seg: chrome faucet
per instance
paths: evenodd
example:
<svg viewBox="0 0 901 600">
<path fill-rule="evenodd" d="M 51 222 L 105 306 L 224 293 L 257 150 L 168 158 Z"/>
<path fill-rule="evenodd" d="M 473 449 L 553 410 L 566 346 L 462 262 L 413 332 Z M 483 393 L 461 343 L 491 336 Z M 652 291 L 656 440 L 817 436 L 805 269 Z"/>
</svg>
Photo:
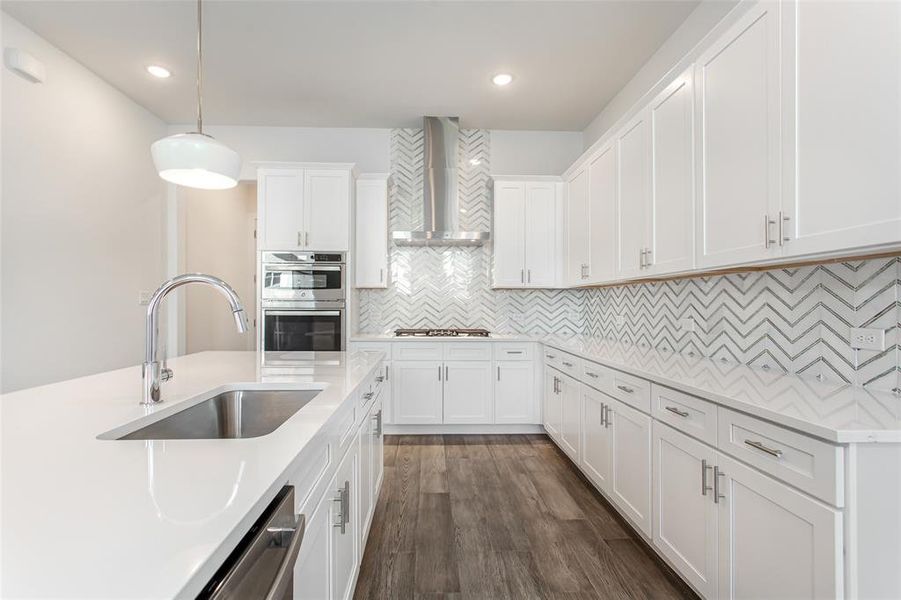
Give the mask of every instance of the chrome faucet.
<svg viewBox="0 0 901 600">
<path fill-rule="evenodd" d="M 161 383 L 169 380 L 174 375 L 170 369 L 162 367 L 157 358 L 158 350 L 158 312 L 162 301 L 169 292 L 186 284 L 199 283 L 209 285 L 220 291 L 229 302 L 237 328 L 240 333 L 245 333 L 248 328 L 246 316 L 240 299 L 234 289 L 221 279 L 210 275 L 196 273 L 179 275 L 165 282 L 158 288 L 149 301 L 146 313 L 146 327 L 145 358 L 142 371 L 143 385 L 143 395 L 142 404 L 148 405 L 161 402 Z"/>
</svg>

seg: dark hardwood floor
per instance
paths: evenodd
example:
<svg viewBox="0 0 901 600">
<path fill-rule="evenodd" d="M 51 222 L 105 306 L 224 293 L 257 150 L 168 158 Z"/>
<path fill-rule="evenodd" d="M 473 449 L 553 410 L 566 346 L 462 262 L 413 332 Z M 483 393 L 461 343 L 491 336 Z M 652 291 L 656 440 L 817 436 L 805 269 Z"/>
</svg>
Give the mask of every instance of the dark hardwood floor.
<svg viewBox="0 0 901 600">
<path fill-rule="evenodd" d="M 463 599 L 573 599 L 588 598 L 641 599 L 695 598 L 694 594 L 651 554 L 554 444 L 544 435 L 437 435 L 429 436 L 388 436 L 385 442 L 385 478 L 364 555 L 354 599 L 458 598 Z"/>
</svg>

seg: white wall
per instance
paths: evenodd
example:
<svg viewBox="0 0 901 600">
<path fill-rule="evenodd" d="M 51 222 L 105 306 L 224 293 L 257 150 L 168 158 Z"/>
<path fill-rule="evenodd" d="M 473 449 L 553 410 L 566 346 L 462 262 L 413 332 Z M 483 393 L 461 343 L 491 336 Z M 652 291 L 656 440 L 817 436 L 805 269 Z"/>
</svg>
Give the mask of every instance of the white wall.
<svg viewBox="0 0 901 600">
<path fill-rule="evenodd" d="M 531 131 L 517 131 L 491 130 L 490 135 L 490 162 L 492 174 L 503 175 L 561 175 L 583 151 L 583 136 L 581 132 Z"/>
<path fill-rule="evenodd" d="M 585 129 L 583 133 L 583 146 L 586 150 L 595 142 L 621 118 L 671 70 L 682 59 L 710 32 L 712 28 L 736 6 L 738 0 L 703 0 L 678 28 L 659 48 L 628 83 L 618 92 Z"/>
<path fill-rule="evenodd" d="M 249 320 L 253 320 L 256 314 L 254 277 L 255 271 L 255 241 L 253 235 L 257 197 L 255 184 L 246 182 L 230 190 L 212 191 L 181 188 L 178 195 L 184 207 L 185 271 L 206 273 L 222 278 L 233 287 L 241 299 Z M 205 286 L 185 286 L 185 299 L 186 353 L 208 350 L 253 350 L 255 346 L 255 333 L 251 330 L 244 334 L 237 333 L 230 307 L 220 292 Z"/>
<path fill-rule="evenodd" d="M 263 161 L 327 162 L 355 163 L 359 172 L 388 172 L 390 162 L 390 129 L 239 126 L 204 126 L 204 131 L 231 147 L 241 155 L 243 162 L 241 179 L 256 180 L 256 168 L 253 163 Z M 169 126 L 169 132 L 174 133 L 196 130 L 195 124 Z"/>
<path fill-rule="evenodd" d="M 42 84 L 32 84 L 3 67 L 2 80 L 2 229 L 0 253 L 2 264 L 2 390 L 9 391 L 142 362 L 144 309 L 137 301 L 140 290 L 154 290 L 162 278 L 162 228 L 164 188 L 152 165 L 148 146 L 168 131 L 163 122 L 10 17 L 2 13 L 2 35 L 5 46 L 25 49 L 46 65 L 47 80 Z"/>
</svg>

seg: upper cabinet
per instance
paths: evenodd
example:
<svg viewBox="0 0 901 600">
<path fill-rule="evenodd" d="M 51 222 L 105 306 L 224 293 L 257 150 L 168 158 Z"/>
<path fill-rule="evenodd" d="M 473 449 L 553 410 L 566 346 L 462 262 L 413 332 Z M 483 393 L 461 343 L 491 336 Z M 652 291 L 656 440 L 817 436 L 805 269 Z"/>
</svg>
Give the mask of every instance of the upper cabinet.
<svg viewBox="0 0 901 600">
<path fill-rule="evenodd" d="M 695 83 L 697 87 L 699 179 L 697 221 L 697 263 L 699 267 L 716 267 L 757 261 L 777 256 L 780 242 L 773 237 L 780 229 L 779 141 L 780 137 L 779 104 L 779 59 L 778 50 L 779 18 L 777 5 L 762 2 L 756 5 L 721 36 L 699 57 L 695 66 Z"/>
<path fill-rule="evenodd" d="M 637 118 L 630 122 L 616 138 L 616 147 L 618 156 L 617 167 L 617 182 L 618 250 L 617 273 L 618 278 L 625 279 L 638 276 L 646 265 L 649 235 L 650 199 L 650 129 L 646 111 L 642 111 Z"/>
<path fill-rule="evenodd" d="M 608 145 L 590 160 L 587 172 L 589 181 L 588 204 L 589 215 L 588 219 L 589 239 L 588 282 L 594 284 L 608 282 L 616 279 L 617 238 L 618 239 L 616 218 L 617 202 L 617 171 L 616 150 L 613 145 Z"/>
<path fill-rule="evenodd" d="M 258 245 L 260 250 L 292 250 L 347 251 L 349 247 L 350 221 L 350 201 L 352 193 L 352 167 L 348 165 L 325 166 L 321 164 L 309 169 L 299 164 L 274 167 L 263 167 L 258 170 Z"/>
<path fill-rule="evenodd" d="M 388 174 L 363 175 L 356 181 L 355 208 L 355 246 L 354 250 L 355 282 L 357 288 L 386 288 L 388 284 Z"/>
<path fill-rule="evenodd" d="M 558 211 L 561 183 L 551 180 L 509 180 L 499 177 L 494 184 L 494 287 L 513 288 L 523 288 L 552 287 L 557 285 L 558 261 Z"/>
<path fill-rule="evenodd" d="M 577 170 L 567 179 L 566 186 L 566 238 L 565 283 L 570 286 L 584 285 L 589 283 L 590 273 L 589 210 L 589 173 L 587 168 L 583 166 Z"/>
</svg>

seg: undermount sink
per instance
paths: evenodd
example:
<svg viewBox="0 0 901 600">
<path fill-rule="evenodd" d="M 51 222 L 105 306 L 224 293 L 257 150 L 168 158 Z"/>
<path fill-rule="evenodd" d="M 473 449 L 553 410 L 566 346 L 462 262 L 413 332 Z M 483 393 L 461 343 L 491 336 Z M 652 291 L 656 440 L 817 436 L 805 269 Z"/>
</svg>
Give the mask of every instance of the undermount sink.
<svg viewBox="0 0 901 600">
<path fill-rule="evenodd" d="M 125 440 L 217 439 L 253 438 L 267 435 L 275 430 L 316 396 L 321 390 L 238 390 L 224 392 L 116 439 Z"/>
</svg>

